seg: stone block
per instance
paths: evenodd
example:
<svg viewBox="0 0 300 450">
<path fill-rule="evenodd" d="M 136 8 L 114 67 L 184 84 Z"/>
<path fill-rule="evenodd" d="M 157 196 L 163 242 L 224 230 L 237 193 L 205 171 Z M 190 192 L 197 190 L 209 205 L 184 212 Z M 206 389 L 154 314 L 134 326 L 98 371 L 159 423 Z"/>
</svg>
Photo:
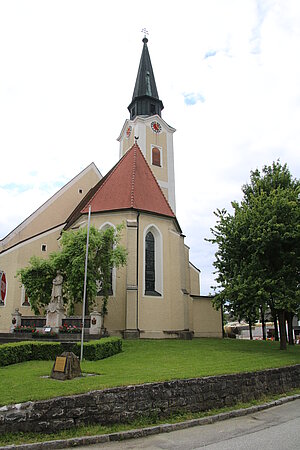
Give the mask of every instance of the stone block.
<svg viewBox="0 0 300 450">
<path fill-rule="evenodd" d="M 51 374 L 51 378 L 58 380 L 64 381 L 65 380 L 69 380 L 81 376 L 81 372 L 80 363 L 78 357 L 72 352 L 64 352 L 58 357 L 57 357 L 52 369 Z"/>
</svg>

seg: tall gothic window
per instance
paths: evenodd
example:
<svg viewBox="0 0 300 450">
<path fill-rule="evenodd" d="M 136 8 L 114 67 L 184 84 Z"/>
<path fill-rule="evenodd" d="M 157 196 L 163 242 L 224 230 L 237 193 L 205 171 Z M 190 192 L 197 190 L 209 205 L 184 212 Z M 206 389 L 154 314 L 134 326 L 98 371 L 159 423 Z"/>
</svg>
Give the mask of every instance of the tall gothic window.
<svg viewBox="0 0 300 450">
<path fill-rule="evenodd" d="M 110 280 L 109 284 L 108 295 L 113 295 L 113 287 L 112 289 L 113 283 L 113 269 L 111 269 L 110 274 Z M 97 296 L 103 296 L 104 294 L 103 290 L 102 281 L 97 280 Z"/>
<path fill-rule="evenodd" d="M 116 268 L 112 268 L 110 272 L 110 276 L 108 294 L 110 296 L 114 294 L 114 288 L 115 282 L 114 284 L 115 272 Z M 104 292 L 103 291 L 102 281 L 98 280 L 97 283 L 97 296 L 103 296 Z M 104 223 L 100 228 L 100 230 L 106 230 L 111 227 L 116 228 L 110 223 Z"/>
<path fill-rule="evenodd" d="M 145 295 L 159 296 L 162 295 L 155 290 L 155 240 L 154 236 L 150 230 L 146 235 L 145 242 Z"/>
</svg>

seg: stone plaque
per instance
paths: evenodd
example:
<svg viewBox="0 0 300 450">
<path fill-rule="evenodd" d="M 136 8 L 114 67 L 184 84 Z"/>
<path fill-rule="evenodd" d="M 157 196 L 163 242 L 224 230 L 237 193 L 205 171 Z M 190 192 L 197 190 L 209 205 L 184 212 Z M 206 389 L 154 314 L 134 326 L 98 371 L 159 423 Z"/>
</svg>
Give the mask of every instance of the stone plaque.
<svg viewBox="0 0 300 450">
<path fill-rule="evenodd" d="M 66 357 L 61 356 L 57 356 L 59 357 L 56 357 L 55 365 L 54 367 L 54 371 L 59 372 L 64 372 L 65 370 L 66 361 Z"/>
<path fill-rule="evenodd" d="M 59 356 L 57 356 L 55 361 L 53 365 L 50 377 L 54 379 L 63 381 L 64 380 L 69 380 L 81 376 L 81 371 L 79 359 L 73 352 L 64 352 Z"/>
</svg>

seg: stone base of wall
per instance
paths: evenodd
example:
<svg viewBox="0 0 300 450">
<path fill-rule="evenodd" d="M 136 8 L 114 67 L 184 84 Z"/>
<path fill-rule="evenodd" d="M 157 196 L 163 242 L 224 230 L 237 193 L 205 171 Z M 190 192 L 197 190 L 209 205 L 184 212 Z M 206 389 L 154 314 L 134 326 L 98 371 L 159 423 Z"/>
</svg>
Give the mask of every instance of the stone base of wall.
<svg viewBox="0 0 300 450">
<path fill-rule="evenodd" d="M 45 401 L 29 402 L 21 404 L 5 406 L 0 409 L 0 433 L 24 431 L 50 432 L 90 423 L 109 424 L 131 421 L 142 416 L 155 415 L 161 417 L 167 417 L 173 413 L 181 411 L 196 412 L 233 405 L 239 402 L 245 402 L 259 398 L 264 395 L 286 392 L 294 388 L 300 387 L 300 363 L 299 365 L 254 372 L 172 381 L 106 389 L 101 391 L 93 391 L 89 393 L 66 397 L 60 397 Z"/>
</svg>

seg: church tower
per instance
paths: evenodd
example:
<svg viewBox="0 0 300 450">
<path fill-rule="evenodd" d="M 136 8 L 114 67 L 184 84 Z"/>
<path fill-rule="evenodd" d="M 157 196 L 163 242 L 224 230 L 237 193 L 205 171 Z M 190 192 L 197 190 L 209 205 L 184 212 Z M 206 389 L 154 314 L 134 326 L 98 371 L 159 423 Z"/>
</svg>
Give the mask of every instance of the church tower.
<svg viewBox="0 0 300 450">
<path fill-rule="evenodd" d="M 120 159 L 129 150 L 136 141 L 159 184 L 174 213 L 176 214 L 174 165 L 173 140 L 173 134 L 176 130 L 167 124 L 161 117 L 161 112 L 164 107 L 162 102 L 159 98 L 147 44 L 148 40 L 145 35 L 143 39 L 143 47 L 135 85 L 132 100 L 128 108 L 130 115 L 130 119 L 127 119 L 124 124 L 118 140 L 120 143 Z"/>
</svg>

